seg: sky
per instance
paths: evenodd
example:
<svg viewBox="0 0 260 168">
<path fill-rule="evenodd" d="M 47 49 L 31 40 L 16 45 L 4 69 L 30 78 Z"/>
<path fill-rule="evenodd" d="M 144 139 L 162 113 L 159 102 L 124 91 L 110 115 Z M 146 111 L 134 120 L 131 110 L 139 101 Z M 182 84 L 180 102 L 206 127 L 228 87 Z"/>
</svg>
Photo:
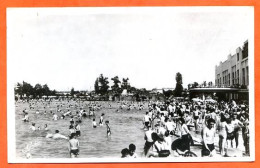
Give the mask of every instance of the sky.
<svg viewBox="0 0 260 168">
<path fill-rule="evenodd" d="M 228 54 L 234 54 L 237 48 L 243 46 L 244 41 L 249 40 L 249 45 L 253 38 L 253 7 L 135 7 L 104 8 L 85 7 L 87 8 L 7 8 L 7 74 L 9 82 L 14 83 L 25 81 L 33 85 L 38 84 L 48 84 L 49 88 L 61 91 L 69 91 L 72 87 L 76 90 L 93 90 L 96 78 L 101 74 L 108 78 L 112 86 L 111 78 L 117 75 L 120 79 L 128 77 L 131 85 L 137 88 L 151 89 L 156 88 L 174 88 L 176 83 L 175 76 L 178 71 L 182 74 L 184 89 L 191 82 L 215 81 L 215 67 L 221 61 L 226 61 Z"/>
</svg>

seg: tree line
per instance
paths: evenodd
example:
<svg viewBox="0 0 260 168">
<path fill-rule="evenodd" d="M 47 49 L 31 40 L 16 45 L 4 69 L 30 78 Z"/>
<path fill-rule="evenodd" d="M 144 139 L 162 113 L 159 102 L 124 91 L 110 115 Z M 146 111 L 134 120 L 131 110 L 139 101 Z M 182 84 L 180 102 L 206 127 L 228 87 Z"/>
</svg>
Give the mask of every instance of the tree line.
<svg viewBox="0 0 260 168">
<path fill-rule="evenodd" d="M 109 90 L 109 84 L 108 77 L 104 77 L 103 73 L 102 75 L 101 73 L 100 76 L 96 78 L 94 86 L 95 92 L 97 94 L 98 94 L 102 96 L 106 95 L 110 92 L 111 93 L 115 96 L 119 96 L 124 91 L 122 90 L 127 90 L 128 93 L 131 93 L 136 96 L 145 95 L 149 95 L 149 91 L 148 91 L 144 88 L 139 89 L 135 87 L 130 85 L 129 80 L 129 78 L 122 78 L 122 80 L 121 82 L 118 76 L 116 76 L 110 79 L 113 81 L 113 85 L 111 86 L 111 90 Z M 175 90 L 163 90 L 163 94 L 165 97 L 169 97 L 173 95 L 177 97 L 181 97 L 182 95 L 183 90 L 182 81 L 182 74 L 178 72 L 175 77 L 176 83 Z"/>
<path fill-rule="evenodd" d="M 31 85 L 31 84 L 24 81 L 21 83 L 18 82 L 16 85 L 15 90 L 14 90 L 16 95 L 19 95 L 19 97 L 27 97 L 31 96 L 33 98 L 41 98 L 43 96 L 47 96 L 56 95 L 56 90 L 50 90 L 47 84 L 42 85 L 40 84 L 39 83 L 34 86 Z"/>
<path fill-rule="evenodd" d="M 124 90 L 136 97 L 136 99 L 141 99 L 142 97 L 146 97 L 150 95 L 150 92 L 144 88 L 140 88 L 140 89 L 130 85 L 129 79 L 128 77 L 120 79 L 118 76 L 116 76 L 110 79 L 114 82 L 113 83 L 110 90 L 109 81 L 109 79 L 102 74 L 100 74 L 96 79 L 94 83 L 94 89 L 95 93 L 94 94 L 101 96 L 108 96 L 109 94 L 115 96 L 120 96 Z M 42 98 L 42 96 L 57 96 L 57 91 L 55 90 L 50 90 L 47 84 L 42 85 L 38 83 L 34 86 L 27 82 L 23 81 L 22 83 L 17 82 L 15 89 L 15 95 L 18 95 L 20 98 L 23 97 Z M 175 77 L 176 82 L 175 89 L 176 90 L 163 90 L 163 95 L 167 98 L 174 95 L 175 97 L 179 97 L 183 96 L 182 75 L 178 72 Z M 75 90 L 73 87 L 70 91 L 70 95 L 72 96 L 80 94 L 80 92 Z"/>
</svg>

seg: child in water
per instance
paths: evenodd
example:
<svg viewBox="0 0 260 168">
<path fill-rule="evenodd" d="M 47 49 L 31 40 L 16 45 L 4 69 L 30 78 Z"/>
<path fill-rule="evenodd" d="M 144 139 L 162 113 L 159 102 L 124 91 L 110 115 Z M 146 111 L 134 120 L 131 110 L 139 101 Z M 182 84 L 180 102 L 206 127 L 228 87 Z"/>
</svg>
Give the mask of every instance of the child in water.
<svg viewBox="0 0 260 168">
<path fill-rule="evenodd" d="M 80 128 L 79 121 L 76 121 L 75 129 L 76 133 L 76 136 L 80 136 L 81 134 Z"/>
<path fill-rule="evenodd" d="M 107 127 L 107 136 L 108 138 L 111 134 L 111 130 L 109 125 L 109 121 L 106 121 L 105 123 Z"/>
<path fill-rule="evenodd" d="M 47 131 L 49 130 L 48 125 L 46 123 L 44 126 L 44 130 Z"/>
<path fill-rule="evenodd" d="M 96 128 L 97 126 L 97 124 L 94 117 L 92 124 L 93 128 Z"/>
<path fill-rule="evenodd" d="M 32 123 L 32 126 L 31 124 L 30 128 L 32 131 L 36 131 L 35 123 Z"/>
<path fill-rule="evenodd" d="M 22 120 L 25 122 L 29 122 L 29 116 L 27 112 L 24 112 L 24 118 Z"/>
<path fill-rule="evenodd" d="M 103 122 L 104 118 L 103 120 L 104 113 L 102 113 L 100 118 L 99 125 L 102 126 L 103 126 Z"/>
</svg>

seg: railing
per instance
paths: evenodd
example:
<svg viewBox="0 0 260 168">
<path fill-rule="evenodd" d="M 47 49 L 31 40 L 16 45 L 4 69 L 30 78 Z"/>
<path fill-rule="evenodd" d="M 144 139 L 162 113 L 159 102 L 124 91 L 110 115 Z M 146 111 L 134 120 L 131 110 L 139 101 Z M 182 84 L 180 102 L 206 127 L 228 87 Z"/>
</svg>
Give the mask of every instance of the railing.
<svg viewBox="0 0 260 168">
<path fill-rule="evenodd" d="M 191 87 L 190 89 L 195 88 L 235 88 L 244 89 L 248 89 L 248 86 L 244 85 L 227 85 L 221 84 L 223 85 L 218 85 L 204 86 L 198 85 L 200 86 L 195 87 Z"/>
</svg>

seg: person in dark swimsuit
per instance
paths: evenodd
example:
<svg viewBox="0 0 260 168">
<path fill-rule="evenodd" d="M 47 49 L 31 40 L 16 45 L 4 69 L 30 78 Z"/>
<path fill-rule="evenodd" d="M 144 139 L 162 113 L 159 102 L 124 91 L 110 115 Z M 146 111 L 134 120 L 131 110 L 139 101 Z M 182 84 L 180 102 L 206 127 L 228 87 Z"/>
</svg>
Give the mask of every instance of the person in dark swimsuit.
<svg viewBox="0 0 260 168">
<path fill-rule="evenodd" d="M 109 121 L 106 121 L 105 123 L 107 127 L 107 136 L 108 138 L 111 134 L 111 130 L 109 125 Z"/>
</svg>

